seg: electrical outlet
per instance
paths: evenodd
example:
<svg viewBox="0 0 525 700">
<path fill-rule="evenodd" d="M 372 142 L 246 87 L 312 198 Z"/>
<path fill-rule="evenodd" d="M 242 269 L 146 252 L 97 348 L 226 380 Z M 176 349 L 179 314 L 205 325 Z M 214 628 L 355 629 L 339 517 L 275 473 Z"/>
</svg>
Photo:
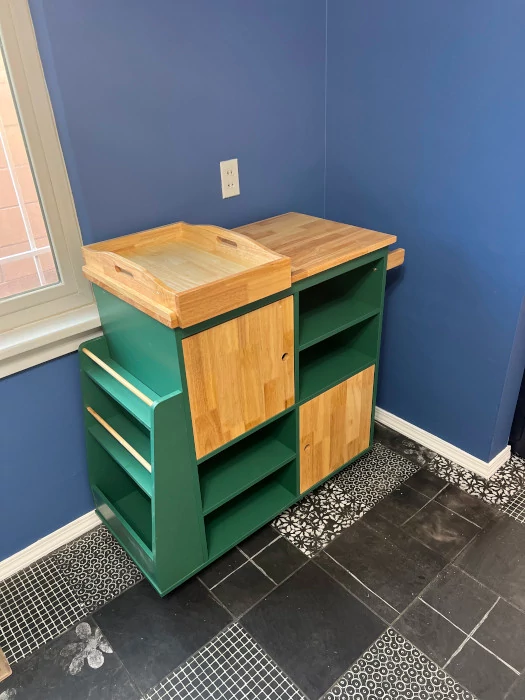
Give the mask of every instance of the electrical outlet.
<svg viewBox="0 0 525 700">
<path fill-rule="evenodd" d="M 238 165 L 238 159 L 232 159 L 225 161 L 221 161 L 220 166 L 222 190 L 222 195 L 223 199 L 239 195 L 240 193 Z"/>
</svg>

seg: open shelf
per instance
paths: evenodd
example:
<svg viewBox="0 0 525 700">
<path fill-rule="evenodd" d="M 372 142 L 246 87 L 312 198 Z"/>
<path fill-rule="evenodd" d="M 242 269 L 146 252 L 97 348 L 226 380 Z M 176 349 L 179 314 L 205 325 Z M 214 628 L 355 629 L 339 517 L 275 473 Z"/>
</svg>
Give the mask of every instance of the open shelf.
<svg viewBox="0 0 525 700">
<path fill-rule="evenodd" d="M 282 467 L 295 458 L 295 412 L 291 412 L 201 464 L 199 468 L 203 511 L 205 516 L 247 489 Z"/>
<path fill-rule="evenodd" d="M 379 316 L 374 316 L 304 350 L 299 353 L 299 401 L 303 401 L 311 398 L 371 365 L 376 361 L 379 332 Z"/>
<path fill-rule="evenodd" d="M 90 472 L 90 478 L 93 491 L 97 501 L 106 503 L 150 557 L 152 545 L 152 509 L 151 500 L 137 484 L 96 440 L 88 441 L 88 453 L 91 461 Z"/>
<path fill-rule="evenodd" d="M 103 426 L 91 419 L 92 423 L 88 429 L 89 434 L 94 438 L 127 473 L 144 492 L 150 497 L 152 496 L 152 474 L 111 435 Z M 123 416 L 116 415 L 106 421 L 147 461 L 151 462 L 150 439 Z"/>
<path fill-rule="evenodd" d="M 209 559 L 215 558 L 232 547 L 254 531 L 262 526 L 292 503 L 295 499 L 294 491 L 292 485 L 295 481 L 295 460 L 288 465 L 284 467 L 225 505 L 212 513 L 205 518 L 205 525 L 208 547 Z"/>
<path fill-rule="evenodd" d="M 302 350 L 380 312 L 382 289 L 382 277 L 378 262 L 372 262 L 357 268 L 302 291 L 299 295 L 299 349 Z"/>
<path fill-rule="evenodd" d="M 127 411 L 146 428 L 151 429 L 152 417 L 152 409 L 132 392 L 83 353 L 80 353 L 82 367 L 90 379 L 117 403 Z M 123 368 L 108 357 L 104 356 L 100 358 L 113 370 L 154 402 L 160 400 L 159 396 Z"/>
</svg>

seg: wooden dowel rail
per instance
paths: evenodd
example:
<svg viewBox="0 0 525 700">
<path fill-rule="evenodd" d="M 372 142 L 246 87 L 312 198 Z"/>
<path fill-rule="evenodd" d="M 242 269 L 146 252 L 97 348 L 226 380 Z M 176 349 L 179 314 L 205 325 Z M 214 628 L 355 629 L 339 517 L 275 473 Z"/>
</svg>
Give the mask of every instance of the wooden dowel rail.
<svg viewBox="0 0 525 700">
<path fill-rule="evenodd" d="M 151 473 L 152 469 L 151 464 L 146 460 L 117 432 L 95 411 L 90 406 L 86 406 L 86 410 L 92 415 L 99 424 L 103 427 L 142 465 L 146 469 Z"/>
<path fill-rule="evenodd" d="M 155 402 L 148 397 L 119 374 L 97 356 L 87 349 L 83 347 L 82 351 L 94 362 L 98 365 L 141 400 L 149 406 L 153 405 Z"/>
</svg>

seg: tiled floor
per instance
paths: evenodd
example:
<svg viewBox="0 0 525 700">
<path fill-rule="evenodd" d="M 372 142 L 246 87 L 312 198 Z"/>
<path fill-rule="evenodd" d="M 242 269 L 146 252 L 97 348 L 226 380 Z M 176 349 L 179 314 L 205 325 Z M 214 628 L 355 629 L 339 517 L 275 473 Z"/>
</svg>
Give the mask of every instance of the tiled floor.
<svg viewBox="0 0 525 700">
<path fill-rule="evenodd" d="M 0 644 L 13 666 L 13 675 L 0 684 L 0 700 L 171 700 L 317 700 L 428 699 L 525 700 L 525 461 L 515 457 L 489 483 L 385 428 L 378 426 L 374 448 L 371 452 L 165 598 L 160 598 L 103 526 L 0 584 Z"/>
</svg>

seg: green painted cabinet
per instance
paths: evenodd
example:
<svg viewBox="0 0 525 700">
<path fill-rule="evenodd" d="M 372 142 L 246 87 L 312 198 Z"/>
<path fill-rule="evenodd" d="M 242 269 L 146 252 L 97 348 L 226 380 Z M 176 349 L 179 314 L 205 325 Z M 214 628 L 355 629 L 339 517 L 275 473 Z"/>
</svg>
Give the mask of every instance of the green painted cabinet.
<svg viewBox="0 0 525 700">
<path fill-rule="evenodd" d="M 104 335 L 81 346 L 80 356 L 90 484 L 98 514 L 162 596 L 269 521 L 334 472 L 369 450 L 371 442 L 386 270 L 387 250 L 383 248 L 293 284 L 290 289 L 188 328 L 170 328 L 98 286 L 94 287 Z M 339 417 L 342 422 L 359 420 L 359 436 L 338 447 L 333 463 L 320 446 L 305 459 L 305 424 L 319 445 L 327 443 L 321 427 L 316 431 L 316 416 L 324 414 L 325 425 L 341 401 L 347 402 Z M 244 401 L 245 410 L 238 412 L 227 393 L 229 381 L 237 403 Z M 202 424 L 204 438 L 193 433 Z M 332 452 L 340 435 L 332 434 Z"/>
</svg>

